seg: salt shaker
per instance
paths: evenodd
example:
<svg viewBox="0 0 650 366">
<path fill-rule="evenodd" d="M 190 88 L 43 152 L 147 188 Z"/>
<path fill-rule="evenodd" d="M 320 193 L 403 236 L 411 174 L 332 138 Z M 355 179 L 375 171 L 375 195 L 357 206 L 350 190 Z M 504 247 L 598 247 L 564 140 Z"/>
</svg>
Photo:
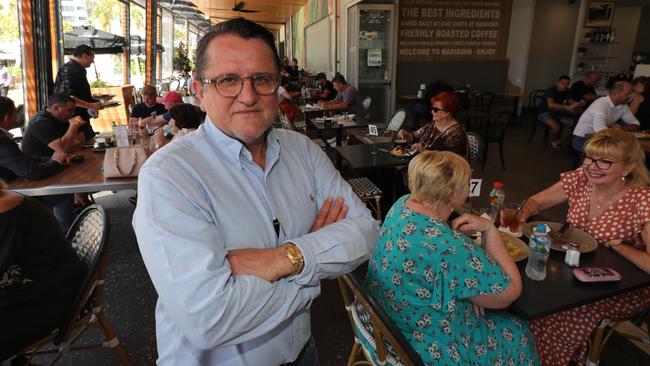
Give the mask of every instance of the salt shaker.
<svg viewBox="0 0 650 366">
<path fill-rule="evenodd" d="M 577 243 L 570 243 L 565 255 L 565 263 L 570 266 L 575 267 L 579 266 L 580 260 L 580 256 L 579 247 Z"/>
</svg>

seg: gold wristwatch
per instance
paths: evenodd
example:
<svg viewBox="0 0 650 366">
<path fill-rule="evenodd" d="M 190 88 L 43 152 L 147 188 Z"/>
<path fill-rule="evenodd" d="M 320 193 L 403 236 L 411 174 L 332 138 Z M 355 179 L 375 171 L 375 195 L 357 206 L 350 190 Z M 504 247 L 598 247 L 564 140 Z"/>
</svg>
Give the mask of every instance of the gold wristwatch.
<svg viewBox="0 0 650 366">
<path fill-rule="evenodd" d="M 301 273 L 304 267 L 304 258 L 301 251 L 298 246 L 292 243 L 286 243 L 282 245 L 285 250 L 285 253 L 287 257 L 292 264 L 293 268 L 291 275 L 295 275 Z"/>
</svg>

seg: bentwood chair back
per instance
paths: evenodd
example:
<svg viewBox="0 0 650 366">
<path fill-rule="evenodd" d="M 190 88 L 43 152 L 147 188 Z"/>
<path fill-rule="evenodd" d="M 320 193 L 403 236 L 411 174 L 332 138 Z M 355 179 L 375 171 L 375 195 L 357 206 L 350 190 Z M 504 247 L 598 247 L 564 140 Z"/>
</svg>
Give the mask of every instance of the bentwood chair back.
<svg viewBox="0 0 650 366">
<path fill-rule="evenodd" d="M 541 110 L 541 106 L 544 102 L 545 90 L 533 90 L 529 95 L 529 104 L 528 108 L 529 118 L 531 125 L 531 131 L 528 138 L 528 142 L 532 140 L 538 127 L 542 122 L 537 120 Z M 548 141 L 549 129 L 547 125 L 543 123 L 544 132 L 544 136 L 543 140 L 544 144 Z"/>
<path fill-rule="evenodd" d="M 56 363 L 66 352 L 100 347 L 111 348 L 115 350 L 119 359 L 124 366 L 133 364 L 103 312 L 103 287 L 106 281 L 107 247 L 106 242 L 108 238 L 109 228 L 108 218 L 103 208 L 98 205 L 90 205 L 80 213 L 73 223 L 67 235 L 68 240 L 87 270 L 85 278 L 66 318 L 61 327 L 51 335 L 30 345 L 20 354 L 31 360 L 34 356 L 48 354 L 55 354 L 54 358 L 50 360 L 49 365 Z M 77 342 L 91 326 L 98 327 L 104 334 L 105 338 L 102 343 L 77 345 Z"/>
<path fill-rule="evenodd" d="M 646 344 L 650 344 L 650 308 L 648 308 L 631 318 L 619 318 L 605 319 L 601 321 L 596 329 L 591 333 L 589 341 L 589 349 L 586 364 L 588 366 L 594 366 L 598 365 L 600 360 L 603 349 L 610 336 L 615 332 L 620 336 L 624 337 L 633 341 L 641 342 Z M 636 327 L 638 331 L 639 335 L 634 335 L 619 331 L 623 322 L 631 322 L 632 327 Z M 643 329 L 642 325 L 645 325 L 645 329 Z"/>
<path fill-rule="evenodd" d="M 512 121 L 512 114 L 507 112 L 498 112 L 490 114 L 487 118 L 481 119 L 479 127 L 479 134 L 482 140 L 483 145 L 482 158 L 482 169 L 484 169 L 487 158 L 489 144 L 494 143 L 499 143 L 499 154 L 502 167 L 505 171 L 505 163 L 503 149 L 504 140 L 506 131 Z"/>
<path fill-rule="evenodd" d="M 346 309 L 352 328 L 355 340 L 348 361 L 347 366 L 364 365 L 384 365 L 388 364 L 396 366 L 405 365 L 413 365 L 417 366 L 424 365 L 421 359 L 396 326 L 375 300 L 367 291 L 359 278 L 353 272 L 338 278 L 339 285 Z"/>
</svg>

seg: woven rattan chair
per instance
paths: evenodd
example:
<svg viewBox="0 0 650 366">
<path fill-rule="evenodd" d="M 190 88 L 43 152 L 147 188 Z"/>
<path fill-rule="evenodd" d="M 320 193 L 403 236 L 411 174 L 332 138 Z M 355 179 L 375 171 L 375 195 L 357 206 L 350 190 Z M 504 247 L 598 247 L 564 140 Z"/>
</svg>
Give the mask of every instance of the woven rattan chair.
<svg viewBox="0 0 650 366">
<path fill-rule="evenodd" d="M 590 336 L 589 341 L 589 349 L 586 366 L 595 366 L 599 364 L 602 351 L 606 343 L 614 332 L 623 337 L 648 344 L 650 344 L 650 307 L 642 312 L 631 318 L 607 319 L 602 320 Z M 616 330 L 622 323 L 628 321 L 637 326 L 645 324 L 645 330 L 640 327 L 642 336 L 637 336 L 619 332 Z"/>
<path fill-rule="evenodd" d="M 418 366 L 424 364 L 419 356 L 383 310 L 370 295 L 356 275 L 351 273 L 338 278 L 339 285 L 345 306 L 353 331 L 355 341 L 347 362 L 347 366 L 362 365 L 372 365 L 376 366 L 388 364 L 396 366 L 403 365 L 411 365 Z M 362 351 L 363 357 L 359 359 Z"/>
<path fill-rule="evenodd" d="M 383 194 L 382 190 L 375 185 L 371 180 L 366 177 L 359 177 L 347 180 L 356 195 L 367 205 L 374 211 L 376 220 L 382 220 L 382 215 L 380 201 Z"/>
<path fill-rule="evenodd" d="M 467 140 L 467 160 L 472 168 L 474 168 L 478 162 L 482 148 L 482 142 L 480 137 L 477 133 L 473 132 L 469 132 L 466 134 Z"/>
<path fill-rule="evenodd" d="M 103 208 L 97 205 L 90 205 L 75 220 L 68 233 L 67 237 L 80 259 L 88 270 L 81 287 L 66 319 L 60 328 L 47 337 L 36 342 L 25 349 L 21 355 L 31 360 L 34 356 L 48 354 L 56 354 L 47 364 L 52 365 L 58 361 L 66 352 L 101 347 L 114 349 L 119 359 L 124 366 L 133 364 L 103 312 L 102 306 L 103 290 L 106 274 L 107 250 L 106 243 L 109 229 L 108 218 Z M 102 343 L 80 345 L 76 344 L 87 329 L 92 326 L 98 327 L 104 334 L 105 339 Z"/>
</svg>

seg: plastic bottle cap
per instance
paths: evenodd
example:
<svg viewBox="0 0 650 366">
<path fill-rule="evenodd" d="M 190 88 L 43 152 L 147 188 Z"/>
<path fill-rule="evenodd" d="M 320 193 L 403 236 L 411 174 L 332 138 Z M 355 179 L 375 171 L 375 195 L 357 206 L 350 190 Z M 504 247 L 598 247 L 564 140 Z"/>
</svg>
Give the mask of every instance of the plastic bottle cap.
<svg viewBox="0 0 650 366">
<path fill-rule="evenodd" d="M 503 183 L 499 181 L 495 181 L 493 184 L 493 187 L 499 189 L 503 188 Z"/>
</svg>

